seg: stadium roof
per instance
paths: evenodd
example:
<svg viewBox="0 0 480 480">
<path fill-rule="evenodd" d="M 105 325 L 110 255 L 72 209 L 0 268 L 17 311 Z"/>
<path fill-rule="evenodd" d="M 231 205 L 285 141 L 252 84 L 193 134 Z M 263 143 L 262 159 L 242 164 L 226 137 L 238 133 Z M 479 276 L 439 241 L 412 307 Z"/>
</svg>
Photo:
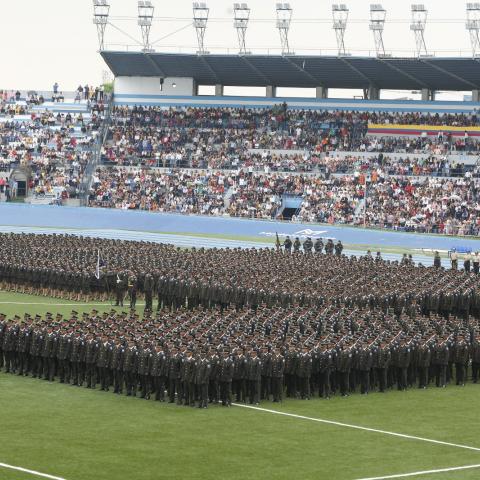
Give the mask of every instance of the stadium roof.
<svg viewBox="0 0 480 480">
<path fill-rule="evenodd" d="M 101 55 L 115 76 L 192 77 L 199 85 L 258 86 L 296 87 L 359 88 L 367 88 L 371 86 L 382 89 L 416 90 L 421 89 L 462 91 L 480 89 L 480 61 L 472 58 L 395 58 L 391 57 L 379 58 L 359 57 L 307 56 L 227 55 L 209 54 L 205 55 L 158 53 L 103 51 Z"/>
</svg>

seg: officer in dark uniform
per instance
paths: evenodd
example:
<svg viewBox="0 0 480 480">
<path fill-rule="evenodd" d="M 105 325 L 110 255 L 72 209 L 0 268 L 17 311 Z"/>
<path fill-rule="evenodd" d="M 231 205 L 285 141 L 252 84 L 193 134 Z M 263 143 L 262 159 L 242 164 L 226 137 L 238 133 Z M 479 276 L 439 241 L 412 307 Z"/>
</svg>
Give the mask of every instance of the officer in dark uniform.
<svg viewBox="0 0 480 480">
<path fill-rule="evenodd" d="M 339 375 L 339 379 L 340 389 L 341 395 L 345 397 L 348 396 L 349 384 L 349 374 L 353 356 L 350 348 L 346 346 L 343 346 L 340 351 L 337 357 L 337 371 Z"/>
<path fill-rule="evenodd" d="M 272 366 L 271 359 L 272 361 L 272 353 L 268 349 L 268 347 L 264 347 L 260 357 L 262 363 L 261 376 L 261 399 L 269 399 L 271 392 Z"/>
<path fill-rule="evenodd" d="M 297 375 L 299 382 L 299 386 L 300 398 L 309 400 L 310 396 L 310 379 L 312 371 L 312 356 L 310 355 L 308 346 L 305 345 L 302 352 L 298 355 L 298 362 Z"/>
<path fill-rule="evenodd" d="M 219 361 L 219 377 L 220 395 L 223 406 L 231 406 L 232 398 L 232 388 L 233 372 L 234 366 L 233 361 L 229 355 L 229 349 L 225 348 L 221 354 Z M 261 364 L 258 373 L 260 379 L 261 371 Z"/>
<path fill-rule="evenodd" d="M 320 380 L 319 391 L 319 395 L 324 398 L 329 399 L 331 395 L 331 374 L 334 369 L 335 359 L 336 352 L 335 351 L 332 344 L 328 345 L 324 345 L 321 350 L 319 356 Z"/>
<path fill-rule="evenodd" d="M 17 357 L 18 375 L 21 376 L 28 373 L 29 361 L 28 363 L 30 345 L 31 335 L 30 329 L 27 325 L 25 321 L 23 321 L 21 327 L 18 332 L 17 349 Z"/>
<path fill-rule="evenodd" d="M 168 360 L 168 386 L 169 402 L 174 404 L 175 400 L 175 395 L 176 393 L 179 399 L 178 401 L 181 402 L 182 390 L 180 380 L 180 371 L 182 360 L 181 356 L 178 351 L 177 347 L 172 347 L 169 353 Z"/>
<path fill-rule="evenodd" d="M 196 367 L 192 349 L 188 347 L 185 358 L 182 365 L 183 389 L 185 406 L 195 406 L 195 369 Z"/>
<path fill-rule="evenodd" d="M 211 370 L 209 378 L 209 388 L 208 386 L 209 399 L 211 403 L 218 403 L 220 396 L 219 398 L 220 364 L 220 358 L 218 354 L 214 351 L 210 356 L 209 360 L 211 365 Z"/>
<path fill-rule="evenodd" d="M 317 238 L 314 244 L 314 249 L 315 253 L 322 253 L 324 245 L 322 240 L 321 238 Z"/>
<path fill-rule="evenodd" d="M 247 369 L 247 375 L 249 395 L 249 400 L 250 404 L 258 405 L 260 400 L 261 379 L 262 363 L 260 357 L 258 357 L 256 349 L 252 349 L 250 353 Z"/>
<path fill-rule="evenodd" d="M 358 367 L 360 374 L 361 394 L 367 395 L 370 390 L 370 373 L 373 363 L 373 355 L 372 350 L 369 345 L 363 344 L 358 353 Z"/>
<path fill-rule="evenodd" d="M 145 343 L 142 348 L 139 349 L 138 362 L 137 372 L 140 383 L 141 389 L 141 398 L 149 400 L 150 396 L 151 387 L 150 376 L 150 371 L 153 354 L 148 343 Z"/>
<path fill-rule="evenodd" d="M 47 328 L 47 334 L 44 339 L 42 355 L 43 361 L 43 371 L 44 379 L 50 381 L 54 381 L 55 371 L 55 363 L 57 340 L 56 334 L 53 331 L 53 326 L 50 324 Z"/>
<path fill-rule="evenodd" d="M 470 355 L 472 362 L 472 381 L 477 384 L 480 368 L 480 338 L 477 334 L 473 340 L 470 347 Z"/>
<path fill-rule="evenodd" d="M 150 374 L 152 378 L 153 386 L 155 393 L 155 400 L 164 402 L 165 398 L 165 385 L 167 369 L 167 358 L 165 354 L 161 345 L 157 344 L 155 347 L 152 357 L 152 361 L 151 365 Z"/>
<path fill-rule="evenodd" d="M 285 365 L 285 360 L 283 356 L 280 352 L 280 348 L 275 348 L 273 356 L 271 360 L 272 372 L 272 380 L 273 402 L 282 402 L 283 390 L 284 373 Z"/>
<path fill-rule="evenodd" d="M 125 295 L 126 283 L 125 276 L 123 272 L 118 272 L 116 276 L 115 285 L 116 298 L 116 302 L 115 305 L 118 306 L 123 306 L 123 303 Z"/>
<path fill-rule="evenodd" d="M 377 351 L 375 356 L 374 363 L 375 368 L 379 386 L 379 391 L 383 393 L 387 385 L 387 373 L 390 365 L 391 359 L 391 350 L 384 341 L 380 341 L 380 346 Z"/>
<path fill-rule="evenodd" d="M 343 251 L 343 245 L 341 241 L 339 239 L 337 243 L 335 246 L 335 254 L 340 257 Z"/>
<path fill-rule="evenodd" d="M 136 307 L 137 295 L 137 289 L 138 289 L 136 276 L 132 274 L 132 275 L 129 276 L 128 281 L 128 292 L 130 300 L 130 308 L 133 309 Z"/>
<path fill-rule="evenodd" d="M 136 394 L 138 383 L 137 373 L 138 367 L 138 356 L 139 358 L 138 350 L 133 340 L 128 340 L 128 346 L 125 351 L 123 358 L 123 366 L 124 378 L 126 389 L 126 396 L 136 396 Z"/>
<path fill-rule="evenodd" d="M 473 267 L 473 271 L 475 275 L 478 275 L 480 270 L 480 256 L 479 252 L 475 252 L 473 256 L 472 263 Z"/>
<path fill-rule="evenodd" d="M 301 247 L 301 243 L 298 237 L 296 237 L 294 243 L 293 242 L 293 247 L 294 253 L 297 252 L 299 252 Z"/>
<path fill-rule="evenodd" d="M 145 297 L 145 310 L 152 311 L 153 296 L 154 284 L 154 280 L 151 274 L 147 273 L 145 277 L 144 285 L 143 286 Z"/>
<path fill-rule="evenodd" d="M 469 348 L 462 334 L 458 339 L 455 345 L 454 350 L 454 360 L 456 372 L 456 385 L 465 386 L 465 370 L 467 366 L 469 358 Z"/>
<path fill-rule="evenodd" d="M 57 356 L 58 368 L 58 372 L 60 380 L 60 383 L 69 383 L 70 375 L 70 361 L 72 346 L 72 338 L 71 334 L 67 333 L 66 329 L 62 329 L 58 341 L 58 349 Z"/>
<path fill-rule="evenodd" d="M 407 375 L 412 356 L 412 352 L 410 346 L 403 339 L 396 353 L 397 373 L 397 382 L 398 390 L 406 390 L 408 385 L 408 379 Z"/>
<path fill-rule="evenodd" d="M 329 255 L 332 255 L 335 247 L 332 239 L 328 239 L 328 240 L 325 246 L 325 253 Z"/>
<path fill-rule="evenodd" d="M 11 373 L 9 372 L 15 373 L 15 362 L 16 340 L 16 332 L 19 326 L 11 320 L 9 320 L 6 325 L 3 336 L 3 350 L 5 357 L 5 373 Z M 16 322 L 20 321 L 20 317 L 17 315 L 13 318 Z"/>
<path fill-rule="evenodd" d="M 123 367 L 125 351 L 125 347 L 122 343 L 120 338 L 116 337 L 114 346 L 113 346 L 112 350 L 111 367 L 113 375 L 113 381 L 114 393 L 121 394 L 123 390 L 123 380 L 124 376 Z"/>
<path fill-rule="evenodd" d="M 96 385 L 96 369 L 98 349 L 98 345 L 94 338 L 94 334 L 90 333 L 87 336 L 87 340 L 85 344 L 85 366 L 86 368 L 85 373 L 86 383 L 86 387 L 95 389 Z"/>
<path fill-rule="evenodd" d="M 289 236 L 287 236 L 283 244 L 285 251 L 286 252 L 291 253 L 292 246 L 292 242 Z"/>
<path fill-rule="evenodd" d="M 312 252 L 313 247 L 313 243 L 310 237 L 307 237 L 307 238 L 303 244 L 303 247 L 304 253 L 309 254 Z"/>
<path fill-rule="evenodd" d="M 427 343 L 423 343 L 418 349 L 417 355 L 418 357 L 419 386 L 419 388 L 425 389 L 429 383 L 428 374 L 431 362 L 431 352 L 429 347 Z"/>
<path fill-rule="evenodd" d="M 234 361 L 234 369 L 232 386 L 233 390 L 233 394 L 236 395 L 236 402 L 246 402 L 246 395 L 247 391 L 246 386 L 246 380 L 247 358 L 240 349 L 238 349 L 233 359 Z"/>
<path fill-rule="evenodd" d="M 85 341 L 81 334 L 80 330 L 76 330 L 73 337 L 70 358 L 71 362 L 72 378 L 72 385 L 81 386 L 83 382 L 83 370 L 85 350 Z"/>
<path fill-rule="evenodd" d="M 209 378 L 211 370 L 211 365 L 208 356 L 208 349 L 206 349 L 200 357 L 196 360 L 195 375 L 195 383 L 197 388 L 199 401 L 198 408 L 208 408 L 208 398 L 209 400 L 208 392 Z"/>
<path fill-rule="evenodd" d="M 447 338 L 445 340 L 437 344 L 434 350 L 434 356 L 433 360 L 435 368 L 436 375 L 436 386 L 444 388 L 446 387 L 446 374 L 448 363 L 449 365 L 450 350 Z"/>
<path fill-rule="evenodd" d="M 296 385 L 296 373 L 298 361 L 298 354 L 294 348 L 287 348 L 284 354 L 285 360 L 285 368 L 284 375 L 285 373 L 286 393 L 287 397 L 294 398 L 296 395 L 297 386 Z"/>
<path fill-rule="evenodd" d="M 4 353 L 3 348 L 4 332 L 6 329 L 6 315 L 2 313 L 0 313 L 0 369 L 2 369 L 4 365 Z"/>
<path fill-rule="evenodd" d="M 113 348 L 108 340 L 108 336 L 105 334 L 103 334 L 99 343 L 98 341 L 96 364 L 99 376 L 98 380 L 103 391 L 109 391 L 110 381 L 110 373 L 112 358 L 112 352 Z"/>
</svg>

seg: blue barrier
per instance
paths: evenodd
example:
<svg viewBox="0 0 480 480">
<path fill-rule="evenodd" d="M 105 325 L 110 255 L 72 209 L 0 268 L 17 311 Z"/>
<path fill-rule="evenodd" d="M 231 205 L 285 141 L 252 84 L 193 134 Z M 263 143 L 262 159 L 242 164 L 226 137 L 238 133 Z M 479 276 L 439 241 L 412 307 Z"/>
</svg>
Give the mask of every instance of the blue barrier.
<svg viewBox="0 0 480 480">
<path fill-rule="evenodd" d="M 451 251 L 455 250 L 456 252 L 461 254 L 470 253 L 472 252 L 472 248 L 467 246 L 459 245 L 461 246 L 455 246 L 450 248 L 450 252 Z"/>
</svg>

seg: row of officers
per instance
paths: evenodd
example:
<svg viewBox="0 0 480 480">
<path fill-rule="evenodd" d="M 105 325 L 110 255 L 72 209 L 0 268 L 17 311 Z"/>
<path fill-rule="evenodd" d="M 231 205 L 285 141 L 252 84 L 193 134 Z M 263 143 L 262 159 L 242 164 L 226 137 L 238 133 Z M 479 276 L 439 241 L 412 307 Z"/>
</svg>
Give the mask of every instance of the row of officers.
<svg viewBox="0 0 480 480">
<path fill-rule="evenodd" d="M 326 243 L 324 243 L 322 238 L 317 238 L 314 243 L 309 236 L 302 244 L 298 236 L 292 243 L 291 237 L 287 236 L 282 245 L 287 253 L 295 252 L 300 252 L 302 248 L 305 253 L 312 253 L 312 251 L 316 253 L 324 253 L 328 255 L 333 255 L 334 253 L 339 256 L 342 254 L 344 248 L 342 243 L 339 239 L 335 245 L 332 239 L 328 239 Z M 280 247 L 280 242 L 277 236 L 277 247 Z"/>
<path fill-rule="evenodd" d="M 328 398 L 337 393 L 345 396 L 358 391 L 366 395 L 375 388 L 382 392 L 391 388 L 402 390 L 414 386 L 425 388 L 432 382 L 439 388 L 455 381 L 457 385 L 464 385 L 469 376 L 476 384 L 480 368 L 480 344 L 476 341 L 470 345 L 463 339 L 433 344 L 413 344 L 402 341 L 393 345 L 382 343 L 377 346 L 345 346 L 325 345 L 318 349 L 290 347 L 236 348 L 229 346 L 164 346 L 88 333 L 62 331 L 57 333 L 50 326 L 46 331 L 7 327 L 3 329 L 0 356 L 0 366 L 4 366 L 6 372 L 36 377 L 89 388 L 100 386 L 102 390 L 134 396 L 139 392 L 142 398 L 174 402 L 181 404 L 206 408 L 209 402 L 220 402 L 224 405 L 230 405 L 233 397 L 236 401 L 258 404 L 261 399 L 281 401 L 283 395 L 305 399 L 318 395 Z"/>
</svg>

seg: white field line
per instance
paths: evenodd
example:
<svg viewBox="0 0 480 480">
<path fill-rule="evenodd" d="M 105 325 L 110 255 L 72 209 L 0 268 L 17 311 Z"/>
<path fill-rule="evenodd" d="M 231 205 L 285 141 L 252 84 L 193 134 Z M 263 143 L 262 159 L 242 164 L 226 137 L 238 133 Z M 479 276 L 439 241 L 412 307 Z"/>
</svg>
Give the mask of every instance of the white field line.
<svg viewBox="0 0 480 480">
<path fill-rule="evenodd" d="M 382 434 L 397 437 L 418 441 L 464 449 L 476 451 L 480 452 L 480 448 L 476 447 L 459 444 L 415 436 L 366 427 L 328 420 L 288 413 L 270 409 L 247 405 L 234 403 L 233 405 L 240 407 L 289 417 L 321 423 L 359 430 Z"/>
<path fill-rule="evenodd" d="M 64 480 L 66 479 L 60 477 L 47 474 L 32 470 L 27 469 L 20 467 L 7 464 L 3 463 L 0 463 L 0 468 L 4 468 L 18 471 L 26 473 L 32 475 L 53 480 Z"/>
<path fill-rule="evenodd" d="M 454 471 L 458 471 L 470 469 L 480 468 L 480 464 L 475 464 L 477 465 L 472 465 L 456 467 L 447 468 L 431 470 L 422 471 L 414 472 L 403 474 L 399 474 L 377 477 L 373 477 L 358 479 L 359 480 L 382 480 L 402 478 L 411 477 L 441 473 Z"/>
</svg>

